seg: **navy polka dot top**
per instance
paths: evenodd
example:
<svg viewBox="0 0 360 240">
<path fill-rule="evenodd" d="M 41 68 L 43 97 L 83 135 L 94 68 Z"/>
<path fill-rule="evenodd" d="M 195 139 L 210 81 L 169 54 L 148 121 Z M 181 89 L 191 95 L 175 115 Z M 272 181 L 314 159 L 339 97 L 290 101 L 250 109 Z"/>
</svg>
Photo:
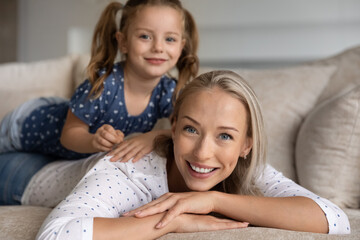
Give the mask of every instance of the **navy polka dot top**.
<svg viewBox="0 0 360 240">
<path fill-rule="evenodd" d="M 124 96 L 124 75 L 121 63 L 116 63 L 111 73 L 105 80 L 103 84 L 104 88 L 100 97 L 93 99 L 88 97 L 92 86 L 88 80 L 85 80 L 76 90 L 70 101 L 61 103 L 42 106 L 32 112 L 24 121 L 21 133 L 21 143 L 24 151 L 35 152 L 46 154 L 65 159 L 78 159 L 89 155 L 74 152 L 66 149 L 61 145 L 60 140 L 61 132 L 65 122 L 67 112 L 69 108 L 76 116 L 89 126 L 89 133 L 95 133 L 98 128 L 105 124 L 111 125 L 116 129 L 121 130 L 125 136 L 135 132 L 147 132 L 151 130 L 159 118 L 168 117 L 172 111 L 172 95 L 176 85 L 176 80 L 163 76 L 153 91 L 148 105 L 142 113 L 136 116 L 130 115 L 127 111 Z M 105 71 L 101 71 L 100 74 L 105 74 Z"/>
</svg>

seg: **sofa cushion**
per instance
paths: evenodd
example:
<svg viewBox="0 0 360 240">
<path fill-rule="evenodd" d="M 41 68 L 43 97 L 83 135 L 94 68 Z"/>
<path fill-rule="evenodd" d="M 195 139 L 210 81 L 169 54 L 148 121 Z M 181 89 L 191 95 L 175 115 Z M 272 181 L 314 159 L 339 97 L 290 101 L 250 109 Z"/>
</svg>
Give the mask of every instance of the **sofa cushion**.
<svg viewBox="0 0 360 240">
<path fill-rule="evenodd" d="M 313 66 L 330 65 L 337 65 L 337 70 L 332 77 L 324 90 L 319 98 L 319 102 L 330 98 L 338 93 L 339 89 L 341 89 L 345 86 L 349 86 L 351 85 L 355 86 L 360 84 L 360 45 L 346 50 L 334 56 L 308 63 Z"/>
<path fill-rule="evenodd" d="M 27 100 L 42 96 L 58 96 L 67 98 L 71 96 L 73 82 L 72 77 L 73 61 L 73 57 L 69 56 L 64 58 L 27 63 L 12 63 L 2 64 L 0 67 L 0 82 L 1 86 L 0 91 L 0 101 L 3 105 L 0 109 L 0 119 L 2 119 L 5 114 Z"/>
<path fill-rule="evenodd" d="M 268 162 L 286 176 L 296 181 L 295 164 L 295 143 L 298 130 L 302 121 L 314 106 L 319 96 L 336 69 L 336 66 L 300 66 L 291 68 L 264 70 L 255 69 L 257 70 L 234 69 L 238 73 L 248 81 L 256 93 L 262 106 L 266 130 L 268 137 Z"/>
<path fill-rule="evenodd" d="M 296 165 L 300 184 L 319 195 L 332 201 L 341 207 L 360 208 L 360 102 L 360 85 L 345 93 L 326 101 L 321 104 L 309 114 L 301 128 L 298 138 L 296 148 Z"/>
<path fill-rule="evenodd" d="M 78 87 L 84 80 L 88 78 L 87 69 L 87 65 L 89 64 L 90 60 L 90 55 L 84 54 L 85 55 L 80 55 L 76 56 L 76 61 L 74 65 L 73 77 L 74 81 L 74 88 Z"/>
<path fill-rule="evenodd" d="M 159 238 L 159 240 L 227 240 L 237 239 L 238 240 L 257 240 L 261 239 L 272 240 L 286 240 L 290 239 L 297 240 L 311 239 L 322 240 L 358 240 L 360 232 L 360 210 L 344 209 L 346 214 L 348 215 L 351 226 L 351 235 L 333 235 L 312 233 L 284 230 L 271 228 L 255 227 L 250 227 L 243 229 L 222 230 L 216 231 L 192 233 L 169 233 Z M 51 210 L 51 209 L 43 207 L 25 206 L 0 206 L 0 239 L 13 240 L 33 240 L 35 237 L 43 221 Z"/>
</svg>

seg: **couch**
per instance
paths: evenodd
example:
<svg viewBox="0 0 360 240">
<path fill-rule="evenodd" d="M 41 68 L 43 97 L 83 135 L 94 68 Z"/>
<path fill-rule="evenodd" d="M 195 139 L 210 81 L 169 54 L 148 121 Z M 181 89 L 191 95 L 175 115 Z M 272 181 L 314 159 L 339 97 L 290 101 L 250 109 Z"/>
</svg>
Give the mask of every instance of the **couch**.
<svg viewBox="0 0 360 240">
<path fill-rule="evenodd" d="M 245 229 L 183 234 L 172 233 L 159 238 L 163 240 L 177 239 L 360 239 L 360 50 L 359 46 L 347 50 L 334 56 L 294 66 L 274 69 L 232 69 L 248 80 L 255 90 L 263 107 L 265 123 L 268 135 L 268 162 L 285 175 L 319 195 L 329 199 L 340 206 L 348 215 L 351 226 L 351 235 L 332 235 L 290 231 L 251 226 Z M 26 100 L 39 96 L 58 96 L 69 98 L 77 85 L 84 79 L 85 67 L 89 60 L 88 56 L 71 55 L 56 59 L 27 63 L 10 63 L 0 65 L 0 103 L 0 119 L 13 108 Z M 34 239 L 43 220 L 52 209 L 36 206 L 0 206 L 0 239 Z M 161 122 L 158 127 L 168 126 L 166 122 Z M 201 73 L 212 68 L 201 67 Z"/>
</svg>

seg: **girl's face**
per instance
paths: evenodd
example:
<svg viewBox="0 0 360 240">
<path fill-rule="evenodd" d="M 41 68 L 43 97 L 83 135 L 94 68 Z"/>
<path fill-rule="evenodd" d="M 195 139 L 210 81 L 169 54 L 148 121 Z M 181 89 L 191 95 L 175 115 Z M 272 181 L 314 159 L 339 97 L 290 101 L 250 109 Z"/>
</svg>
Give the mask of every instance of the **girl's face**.
<svg viewBox="0 0 360 240">
<path fill-rule="evenodd" d="M 117 34 L 120 50 L 123 54 L 127 54 L 126 70 L 136 74 L 141 78 L 158 78 L 174 67 L 178 60 L 182 51 L 185 41 L 183 38 L 183 19 L 181 13 L 177 10 L 173 8 L 165 6 L 147 6 L 140 9 L 135 17 L 132 19 L 125 37 L 122 33 Z"/>
<path fill-rule="evenodd" d="M 187 97 L 181 106 L 178 116 L 172 127 L 172 135 L 174 143 L 174 153 L 176 165 L 184 180 L 188 188 L 195 191 L 207 191 L 226 178 L 232 173 L 237 163 L 239 156 L 247 155 L 250 151 L 252 146 L 252 140 L 246 136 L 247 128 L 247 113 L 243 104 L 237 99 L 220 89 L 216 87 L 208 91 L 209 90 L 193 93 Z"/>
</svg>

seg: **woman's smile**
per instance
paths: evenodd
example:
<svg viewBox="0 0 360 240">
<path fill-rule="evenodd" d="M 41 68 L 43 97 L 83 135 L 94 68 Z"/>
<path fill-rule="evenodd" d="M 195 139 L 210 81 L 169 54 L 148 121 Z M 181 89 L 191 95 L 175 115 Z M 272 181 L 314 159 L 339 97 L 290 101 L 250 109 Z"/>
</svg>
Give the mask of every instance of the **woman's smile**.
<svg viewBox="0 0 360 240">
<path fill-rule="evenodd" d="M 202 166 L 198 164 L 194 163 L 191 163 L 187 161 L 189 167 L 189 171 L 192 176 L 196 178 L 207 178 L 213 175 L 218 168 Z"/>
</svg>

